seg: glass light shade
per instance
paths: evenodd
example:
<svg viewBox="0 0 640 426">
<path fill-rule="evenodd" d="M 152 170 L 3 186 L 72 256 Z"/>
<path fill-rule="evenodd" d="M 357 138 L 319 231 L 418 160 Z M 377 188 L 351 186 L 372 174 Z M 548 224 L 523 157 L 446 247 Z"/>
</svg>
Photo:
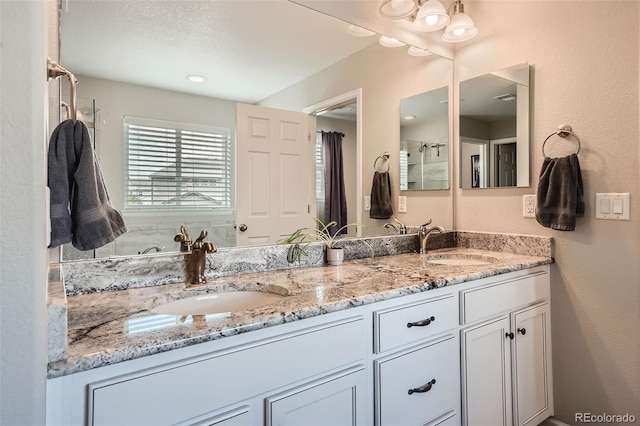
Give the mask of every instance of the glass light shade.
<svg viewBox="0 0 640 426">
<path fill-rule="evenodd" d="M 444 6 L 437 0 L 429 0 L 421 6 L 413 23 L 413 27 L 417 30 L 423 32 L 427 32 L 436 31 L 445 27 L 450 21 L 449 17 Z"/>
<path fill-rule="evenodd" d="M 458 13 L 453 16 L 442 37 L 442 40 L 446 42 L 460 42 L 468 40 L 476 36 L 478 31 L 470 17 L 464 13 Z"/>
<path fill-rule="evenodd" d="M 409 16 L 414 13 L 417 8 L 417 4 L 415 0 L 389 0 L 384 2 L 380 7 L 380 14 L 386 18 L 395 19 L 401 19 Z"/>
<path fill-rule="evenodd" d="M 399 40 L 389 37 L 385 36 L 381 36 L 379 40 L 379 42 L 382 46 L 389 47 L 401 47 L 407 45 L 404 43 L 399 41 Z"/>
<path fill-rule="evenodd" d="M 346 30 L 348 33 L 354 36 L 361 37 L 365 37 L 374 35 L 376 33 L 372 31 L 366 29 L 355 25 L 349 25 Z"/>
</svg>

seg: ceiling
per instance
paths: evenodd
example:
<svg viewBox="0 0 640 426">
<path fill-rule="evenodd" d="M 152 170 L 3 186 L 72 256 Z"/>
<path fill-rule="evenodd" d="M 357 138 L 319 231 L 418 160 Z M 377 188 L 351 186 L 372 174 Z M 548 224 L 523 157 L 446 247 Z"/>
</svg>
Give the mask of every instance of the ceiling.
<svg viewBox="0 0 640 426">
<path fill-rule="evenodd" d="M 346 23 L 285 0 L 84 0 L 63 0 L 61 15 L 61 64 L 75 74 L 132 83 L 248 103 L 255 103 L 378 41 L 376 37 L 356 37 L 346 32 Z M 193 74 L 204 76 L 208 80 L 199 84 L 189 82 L 185 76 Z"/>
</svg>

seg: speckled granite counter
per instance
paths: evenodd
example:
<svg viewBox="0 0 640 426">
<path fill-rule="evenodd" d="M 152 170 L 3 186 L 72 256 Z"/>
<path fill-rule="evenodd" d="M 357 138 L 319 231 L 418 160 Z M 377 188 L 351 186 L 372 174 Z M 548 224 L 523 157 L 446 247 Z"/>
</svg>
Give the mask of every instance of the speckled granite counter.
<svg viewBox="0 0 640 426">
<path fill-rule="evenodd" d="M 406 253 L 387 256 L 351 260 L 338 267 L 326 266 L 311 266 L 273 271 L 248 273 L 210 278 L 205 287 L 186 288 L 183 283 L 172 283 L 114 291 L 101 291 L 67 297 L 68 347 L 66 360 L 50 363 L 48 375 L 52 378 L 250 331 L 441 287 L 551 263 L 551 239 L 542 237 L 503 238 L 496 233 L 489 239 L 478 239 L 468 233 L 456 235 L 456 247 L 436 250 L 426 254 Z M 231 289 L 250 290 L 271 290 L 288 295 L 279 301 L 264 307 L 238 313 L 181 317 L 155 314 L 152 309 L 163 303 L 206 292 L 227 291 Z M 487 264 L 466 266 L 433 264 L 427 261 L 444 253 L 452 253 L 461 257 L 484 257 L 491 261 Z M 533 238 L 533 245 L 521 243 L 528 238 Z M 517 254 L 524 252 L 536 255 Z"/>
</svg>

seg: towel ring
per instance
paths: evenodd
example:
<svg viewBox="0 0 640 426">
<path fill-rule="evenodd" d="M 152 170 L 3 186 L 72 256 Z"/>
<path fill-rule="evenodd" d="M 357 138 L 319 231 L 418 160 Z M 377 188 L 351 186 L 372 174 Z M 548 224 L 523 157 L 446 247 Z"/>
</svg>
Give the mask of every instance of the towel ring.
<svg viewBox="0 0 640 426">
<path fill-rule="evenodd" d="M 390 168 L 389 159 L 390 155 L 387 153 L 384 154 L 379 156 L 374 160 L 374 166 L 373 164 L 374 170 L 374 171 L 378 172 L 377 165 L 378 160 L 386 161 L 386 170 L 383 171 L 385 172 L 389 172 Z"/>
<path fill-rule="evenodd" d="M 567 125 L 561 125 L 552 133 L 545 139 L 543 143 L 542 148 L 543 157 L 546 157 L 545 146 L 547 142 L 552 136 L 557 135 L 564 138 L 570 135 L 574 137 L 578 143 L 578 148 L 575 154 L 577 155 L 580 151 L 581 146 L 581 142 L 579 138 L 572 130 L 571 126 Z"/>
</svg>

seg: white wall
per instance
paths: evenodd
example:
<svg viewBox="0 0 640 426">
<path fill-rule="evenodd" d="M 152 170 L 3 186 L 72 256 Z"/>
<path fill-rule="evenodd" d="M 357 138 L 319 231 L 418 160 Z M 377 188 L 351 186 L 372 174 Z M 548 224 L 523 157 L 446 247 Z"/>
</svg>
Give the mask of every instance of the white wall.
<svg viewBox="0 0 640 426">
<path fill-rule="evenodd" d="M 47 91 L 46 72 L 48 9 L 56 6 L 56 2 L 14 1 L 1 1 L 0 6 L 0 264 L 0 425 L 44 425 L 45 385 L 47 360 L 46 353 L 46 298 L 47 266 L 45 198 L 46 177 L 45 173 L 46 119 Z"/>
<path fill-rule="evenodd" d="M 421 225 L 429 217 L 433 218 L 433 223 L 449 228 L 453 227 L 453 216 L 452 191 L 413 191 L 404 193 L 407 197 L 407 213 L 397 213 L 397 197 L 399 193 L 399 162 L 398 155 L 400 144 L 399 107 L 400 99 L 452 84 L 452 61 L 434 56 L 414 57 L 408 55 L 405 48 L 390 49 L 375 44 L 282 91 L 260 102 L 264 106 L 295 110 L 299 110 L 358 88 L 362 88 L 363 138 L 362 165 L 363 195 L 369 195 L 374 171 L 373 166 L 375 158 L 387 151 L 391 154 L 391 181 L 395 215 L 408 225 Z M 363 212 L 363 222 L 366 226 L 364 232 L 380 228 L 386 220 L 370 219 L 367 212 Z"/>
<path fill-rule="evenodd" d="M 629 412 L 640 418 L 639 334 L 640 322 L 640 228 L 639 83 L 639 2 L 635 1 L 479 1 L 465 2 L 466 9 L 479 27 L 479 37 L 458 47 L 456 53 L 456 78 L 462 80 L 527 61 L 534 66 L 532 83 L 531 146 L 532 188 L 521 189 L 456 190 L 456 229 L 520 233 L 553 236 L 556 262 L 552 268 L 552 299 L 554 386 L 557 418 L 574 425 L 574 412 L 621 414 Z M 583 142 L 579 156 L 585 186 L 587 207 L 586 216 L 578 220 L 575 232 L 553 231 L 542 227 L 533 219 L 522 219 L 522 194 L 535 194 L 542 160 L 541 144 L 548 135 L 563 123 L 571 125 Z M 595 192 L 631 192 L 631 221 L 594 220 L 594 196 Z M 567 155 L 557 149 L 566 146 L 559 137 L 547 143 L 550 154 Z"/>
</svg>

